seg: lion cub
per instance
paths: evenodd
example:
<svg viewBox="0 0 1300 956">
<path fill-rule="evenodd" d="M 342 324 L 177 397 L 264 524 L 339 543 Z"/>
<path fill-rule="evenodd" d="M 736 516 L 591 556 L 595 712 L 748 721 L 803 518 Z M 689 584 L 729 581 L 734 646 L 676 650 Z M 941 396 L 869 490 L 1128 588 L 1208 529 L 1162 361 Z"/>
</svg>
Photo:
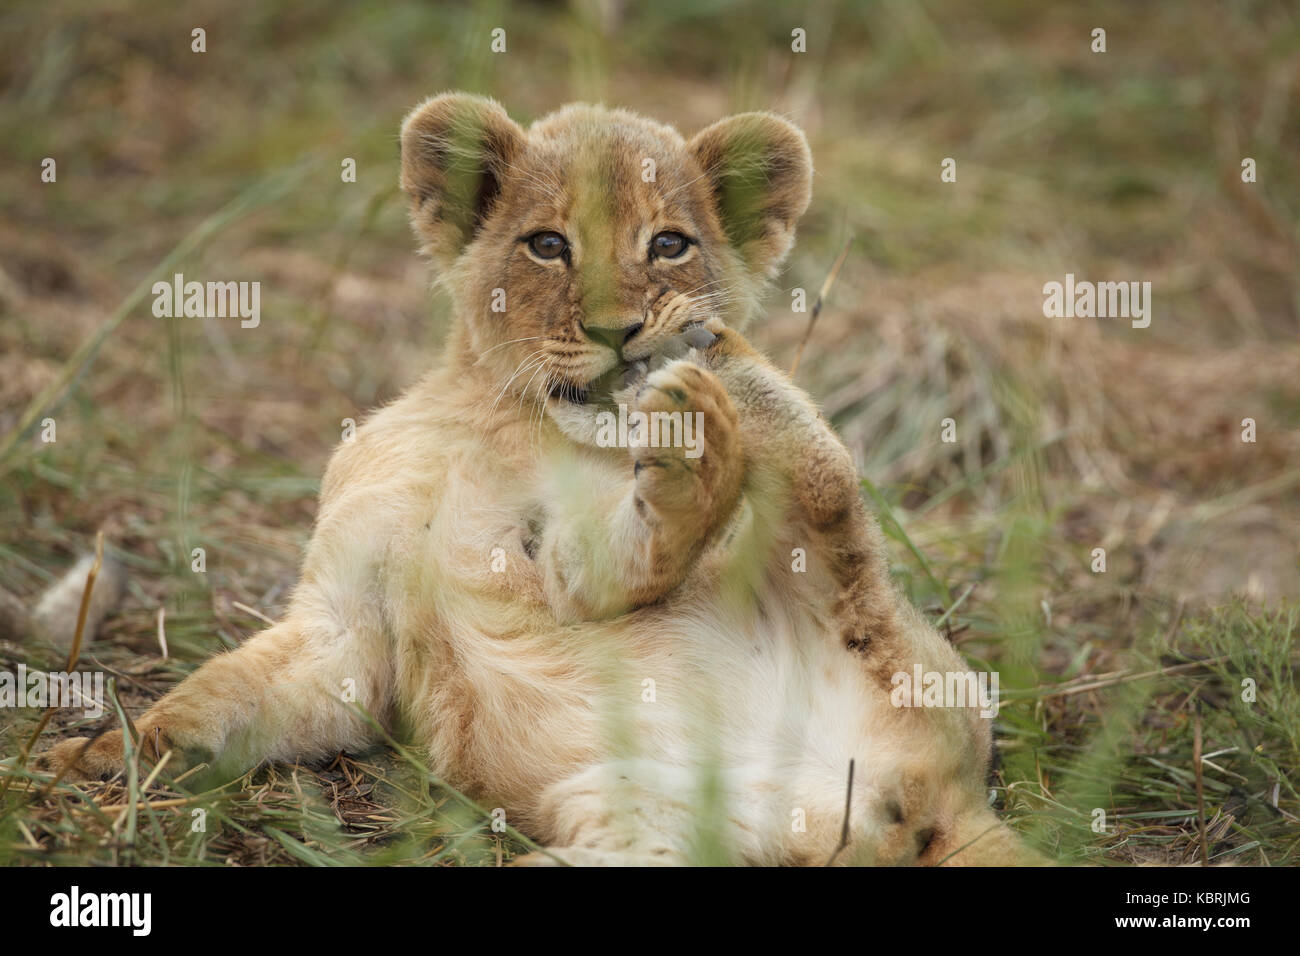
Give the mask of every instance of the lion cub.
<svg viewBox="0 0 1300 956">
<path fill-rule="evenodd" d="M 986 806 L 991 729 L 974 707 L 895 707 L 890 698 L 899 674 L 966 672 L 962 659 L 891 586 L 877 526 L 863 507 L 853 460 L 809 398 L 741 337 L 765 284 L 785 258 L 811 194 L 812 162 L 803 133 L 772 113 L 747 113 L 720 121 L 689 138 L 627 111 L 573 104 L 523 129 L 493 100 L 454 92 L 425 101 L 402 124 L 401 178 L 415 232 L 456 302 L 456 322 L 438 366 L 336 450 L 324 480 L 317 526 L 285 618 L 236 650 L 210 660 L 137 721 L 148 758 L 175 749 L 169 769 L 203 758 L 236 772 L 263 761 L 317 758 L 376 742 L 358 705 L 385 726 L 410 728 L 435 772 L 573 863 L 670 863 L 710 858 L 755 864 L 1013 862 L 1021 846 Z M 121 735 L 60 742 L 42 764 L 80 776 L 110 773 L 121 765 Z M 846 847 L 840 850 L 850 761 L 855 761 Z"/>
</svg>

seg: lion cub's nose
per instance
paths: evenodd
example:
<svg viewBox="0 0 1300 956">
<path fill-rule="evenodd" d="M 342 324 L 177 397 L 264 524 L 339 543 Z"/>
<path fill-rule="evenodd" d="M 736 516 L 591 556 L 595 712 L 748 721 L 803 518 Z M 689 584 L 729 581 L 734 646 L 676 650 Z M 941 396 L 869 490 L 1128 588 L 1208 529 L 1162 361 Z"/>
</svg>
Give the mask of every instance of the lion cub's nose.
<svg viewBox="0 0 1300 956">
<path fill-rule="evenodd" d="M 583 331 L 592 340 L 609 347 L 621 356 L 622 348 L 643 329 L 645 323 L 638 321 L 630 325 L 623 326 L 601 325 L 582 325 Z"/>
</svg>

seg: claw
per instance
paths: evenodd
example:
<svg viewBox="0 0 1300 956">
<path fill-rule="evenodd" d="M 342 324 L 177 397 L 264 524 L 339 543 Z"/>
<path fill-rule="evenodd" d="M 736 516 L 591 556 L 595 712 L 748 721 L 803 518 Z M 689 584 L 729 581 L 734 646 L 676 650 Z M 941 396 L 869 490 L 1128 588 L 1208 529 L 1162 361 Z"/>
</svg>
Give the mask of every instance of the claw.
<svg viewBox="0 0 1300 956">
<path fill-rule="evenodd" d="M 643 360 L 632 363 L 624 372 L 621 377 L 619 388 L 627 388 L 638 383 L 645 377 L 649 370 L 649 363 Z"/>
<path fill-rule="evenodd" d="M 683 337 L 689 347 L 702 350 L 707 348 L 717 340 L 717 336 L 702 325 L 697 325 L 684 330 Z"/>
</svg>

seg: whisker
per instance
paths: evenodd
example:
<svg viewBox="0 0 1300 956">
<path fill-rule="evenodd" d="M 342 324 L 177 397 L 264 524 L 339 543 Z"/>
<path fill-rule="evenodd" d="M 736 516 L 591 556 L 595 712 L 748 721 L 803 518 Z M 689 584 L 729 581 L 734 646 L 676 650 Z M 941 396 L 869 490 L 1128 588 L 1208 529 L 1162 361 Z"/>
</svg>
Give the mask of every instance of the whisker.
<svg viewBox="0 0 1300 956">
<path fill-rule="evenodd" d="M 498 349 L 514 344 L 526 341 L 535 340 L 542 338 L 542 336 L 528 336 L 499 343 L 483 351 L 475 363 L 476 366 L 483 358 Z"/>
<path fill-rule="evenodd" d="M 533 361 L 540 355 L 544 355 L 545 349 L 537 349 L 524 358 L 516 368 L 515 372 L 508 378 L 499 391 L 495 400 L 492 406 L 494 412 L 498 406 L 501 399 L 510 385 L 525 369 L 525 367 L 531 367 Z"/>
</svg>

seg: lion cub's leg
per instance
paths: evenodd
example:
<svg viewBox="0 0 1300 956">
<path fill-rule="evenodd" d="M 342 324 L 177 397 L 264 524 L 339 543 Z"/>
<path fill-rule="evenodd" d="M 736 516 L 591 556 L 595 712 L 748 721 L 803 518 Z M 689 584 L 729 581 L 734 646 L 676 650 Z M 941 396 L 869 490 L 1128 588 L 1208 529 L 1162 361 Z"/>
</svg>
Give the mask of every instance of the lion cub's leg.
<svg viewBox="0 0 1300 956">
<path fill-rule="evenodd" d="M 712 372 L 695 364 L 678 360 L 650 374 L 637 391 L 630 411 L 644 413 L 651 429 L 663 421 L 702 423 L 695 431 L 693 447 L 631 444 L 629 475 L 603 500 L 582 499 L 550 517 L 539 555 L 552 603 L 562 615 L 584 619 L 610 617 L 657 600 L 680 583 L 705 545 L 723 528 L 738 503 L 744 467 L 736 411 L 724 387 Z"/>
<path fill-rule="evenodd" d="M 202 760 L 229 772 L 240 772 L 262 761 L 326 755 L 334 750 L 364 746 L 373 734 L 366 722 L 344 700 L 354 688 L 356 701 L 381 720 L 387 708 L 387 682 L 378 680 L 378 669 L 359 655 L 348 634 L 315 633 L 309 638 L 291 621 L 284 621 L 256 635 L 234 651 L 212 658 L 136 720 L 141 756 L 150 764 L 172 750 L 167 767 L 170 773 Z M 122 768 L 123 746 L 121 730 L 112 730 L 93 739 L 77 738 L 62 741 L 33 761 L 36 768 L 57 773 L 67 768 L 67 780 L 106 778 Z"/>
<path fill-rule="evenodd" d="M 847 647 L 864 649 L 870 640 L 890 640 L 900 627 L 894 615 L 898 600 L 889 579 L 887 562 L 879 527 L 862 502 L 856 466 L 848 450 L 809 397 L 735 331 L 711 325 L 718 338 L 705 350 L 702 361 L 722 380 L 739 414 L 741 437 L 750 471 L 747 493 L 770 512 L 793 514 L 820 547 L 835 581 L 837 596 L 834 614 Z"/>
<path fill-rule="evenodd" d="M 725 816 L 719 820 L 702 819 L 701 795 L 705 778 L 701 770 L 641 758 L 612 761 L 594 766 L 553 784 L 542 794 L 538 810 L 542 824 L 539 832 L 551 852 L 563 862 L 584 866 L 682 865 L 702 861 L 704 848 L 699 841 L 708 832 L 713 851 L 708 856 L 725 855 L 731 863 L 764 859 L 759 822 L 763 815 L 748 788 L 723 784 Z M 531 854 L 518 862 L 525 865 L 558 865 L 558 860 L 544 854 Z"/>
</svg>

